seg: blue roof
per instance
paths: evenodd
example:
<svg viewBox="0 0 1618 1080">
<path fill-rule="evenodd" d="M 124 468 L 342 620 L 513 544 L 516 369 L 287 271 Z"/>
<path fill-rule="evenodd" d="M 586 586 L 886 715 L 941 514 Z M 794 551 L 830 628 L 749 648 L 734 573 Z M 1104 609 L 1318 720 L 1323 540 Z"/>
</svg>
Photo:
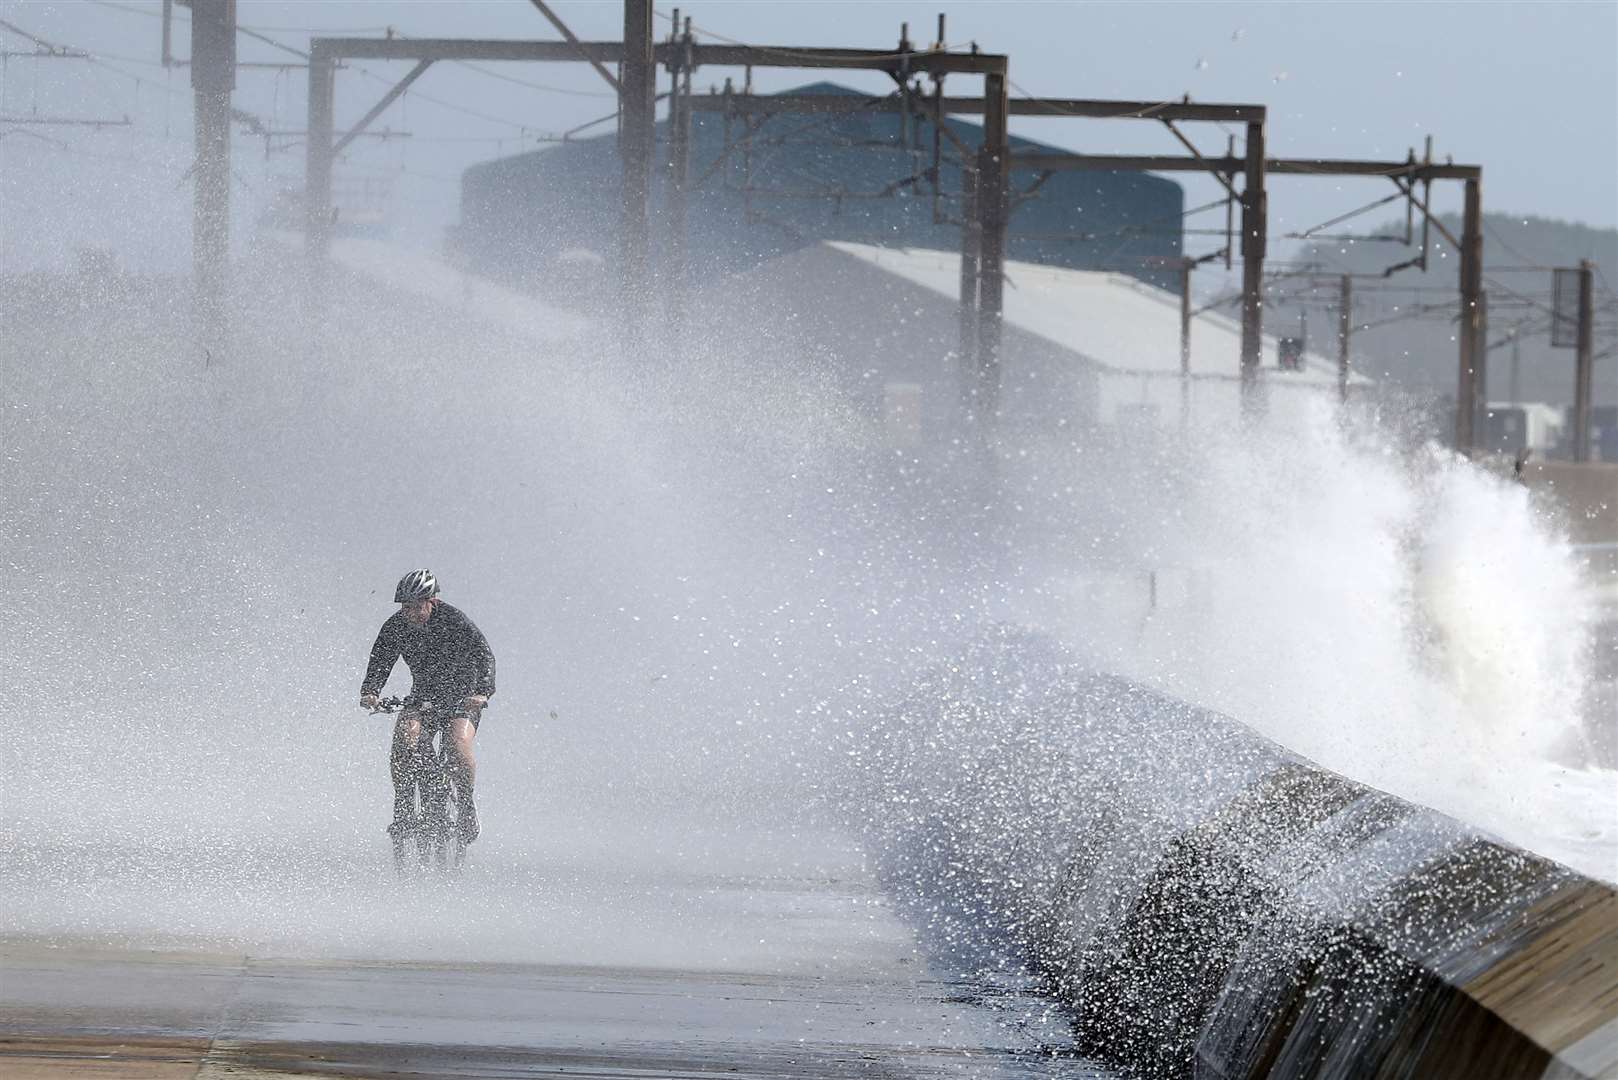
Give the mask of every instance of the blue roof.
<svg viewBox="0 0 1618 1080">
<path fill-rule="evenodd" d="M 757 123 L 751 143 L 735 146 L 743 121 L 701 111 L 692 117 L 689 216 L 690 248 L 695 264 L 721 272 L 745 269 L 759 261 L 823 239 L 949 249 L 959 245 L 961 171 L 952 139 L 941 139 L 939 167 L 933 168 L 933 126 L 929 118 L 874 112 L 813 116 L 780 114 Z M 473 258 L 503 267 L 526 261 L 536 266 L 570 246 L 609 252 L 616 248 L 621 176 L 615 133 L 610 132 L 476 165 L 464 173 L 461 241 Z M 1116 268 L 1173 289 L 1179 279 L 1150 261 L 1179 256 L 1184 192 L 1174 181 L 1141 173 L 1058 172 L 1021 198 L 1035 178 L 1021 171 L 1013 175 L 1014 211 L 1007 228 L 1009 257 L 1080 269 Z M 785 91 L 784 95 L 873 96 L 824 80 Z M 951 117 L 943 121 L 952 135 L 969 147 L 982 143 L 982 125 Z M 667 168 L 654 169 L 654 207 L 666 200 Z M 1037 141 L 1013 136 L 1011 145 L 1020 150 L 1057 149 Z M 659 154 L 666 154 L 668 122 L 657 123 Z"/>
</svg>

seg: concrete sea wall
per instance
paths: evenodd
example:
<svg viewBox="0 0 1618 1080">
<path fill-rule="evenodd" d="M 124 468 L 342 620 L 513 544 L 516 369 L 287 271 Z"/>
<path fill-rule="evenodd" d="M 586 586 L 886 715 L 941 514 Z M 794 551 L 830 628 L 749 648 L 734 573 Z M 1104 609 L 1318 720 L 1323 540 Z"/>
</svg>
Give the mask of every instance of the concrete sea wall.
<svg viewBox="0 0 1618 1080">
<path fill-rule="evenodd" d="M 1083 668 L 1051 641 L 1008 629 L 932 675 L 849 738 L 848 754 L 880 874 L 936 952 L 963 965 L 1020 962 L 1035 970 L 1068 1009 L 1085 1050 L 1141 1076 L 1254 1077 L 1618 1077 L 1618 900 L 1613 889 L 1545 859 L 1505 846 L 1457 821 L 1324 770 L 1228 719 Z"/>
</svg>

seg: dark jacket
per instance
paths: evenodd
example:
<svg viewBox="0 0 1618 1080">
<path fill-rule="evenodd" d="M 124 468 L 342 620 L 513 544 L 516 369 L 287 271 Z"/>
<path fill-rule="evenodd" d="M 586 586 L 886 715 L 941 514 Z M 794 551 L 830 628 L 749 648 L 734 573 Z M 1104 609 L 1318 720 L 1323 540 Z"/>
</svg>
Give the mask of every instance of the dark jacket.
<svg viewBox="0 0 1618 1080">
<path fill-rule="evenodd" d="M 464 697 L 475 694 L 491 696 L 495 693 L 495 660 L 486 639 L 471 620 L 458 609 L 439 600 L 425 626 L 413 626 L 399 611 L 385 621 L 373 646 L 360 694 L 379 694 L 399 657 L 404 659 L 412 675 L 412 697 L 442 704 L 458 704 Z"/>
</svg>

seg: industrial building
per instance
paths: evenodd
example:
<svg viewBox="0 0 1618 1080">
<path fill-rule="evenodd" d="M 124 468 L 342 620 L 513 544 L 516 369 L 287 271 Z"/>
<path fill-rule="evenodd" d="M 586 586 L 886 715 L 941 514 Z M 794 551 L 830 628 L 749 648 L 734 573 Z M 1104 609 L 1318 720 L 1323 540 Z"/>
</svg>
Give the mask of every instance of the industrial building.
<svg viewBox="0 0 1618 1080">
<path fill-rule="evenodd" d="M 1242 413 L 1239 322 L 1212 311 L 1191 318 L 1188 363 L 1182 369 L 1181 310 L 1178 296 L 1124 274 L 1011 261 L 1007 263 L 999 414 L 1001 431 L 1023 447 L 1054 437 L 1063 442 L 1075 431 L 1103 432 L 1128 441 L 1183 423 L 1235 426 Z M 960 263 L 958 253 L 831 241 L 781 256 L 710 291 L 698 308 L 703 323 L 777 345 L 770 362 L 787 364 L 794 355 L 809 355 L 867 415 L 880 418 L 891 444 L 923 451 L 950 446 L 966 424 L 957 296 Z M 1338 393 L 1337 361 L 1308 351 L 1291 357 L 1280 339 L 1265 335 L 1259 380 L 1268 408 L 1283 410 Z M 1371 384 L 1362 374 L 1350 375 L 1351 393 Z"/>
<path fill-rule="evenodd" d="M 1527 457 L 1573 459 L 1571 409 L 1562 405 L 1543 402 L 1498 401 L 1488 403 L 1483 419 L 1482 446 L 1489 452 Z M 1618 406 L 1596 405 L 1591 408 L 1590 443 L 1591 461 L 1618 462 Z"/>
<path fill-rule="evenodd" d="M 962 178 L 950 136 L 973 149 L 983 141 L 980 125 L 946 118 L 947 136 L 926 119 L 892 112 L 813 116 L 783 114 L 750 120 L 718 111 L 696 111 L 691 120 L 688 262 L 697 281 L 745 271 L 775 257 L 831 240 L 897 247 L 945 249 L 959 248 Z M 462 219 L 454 244 L 470 267 L 493 276 L 539 284 L 574 273 L 581 252 L 610 258 L 617 252 L 622 168 L 613 133 L 474 165 L 463 176 Z M 1007 257 L 1059 267 L 1116 270 L 1178 291 L 1184 193 L 1179 183 L 1143 173 L 1065 172 L 1045 176 L 1014 174 Z M 787 94 L 867 96 L 845 87 L 817 82 Z M 666 199 L 667 169 L 654 179 L 653 208 Z M 1012 152 L 1052 149 L 1038 142 L 1012 137 Z M 664 243 L 668 232 L 654 220 L 654 244 Z M 667 121 L 658 124 L 657 139 L 667 147 Z M 935 140 L 944 151 L 935 170 Z"/>
</svg>

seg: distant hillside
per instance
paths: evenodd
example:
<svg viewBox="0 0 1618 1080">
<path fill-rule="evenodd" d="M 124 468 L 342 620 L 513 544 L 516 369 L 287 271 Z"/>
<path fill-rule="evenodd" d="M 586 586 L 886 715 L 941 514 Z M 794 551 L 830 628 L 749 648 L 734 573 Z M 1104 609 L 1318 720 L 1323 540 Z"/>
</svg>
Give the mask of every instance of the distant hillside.
<svg viewBox="0 0 1618 1080">
<path fill-rule="evenodd" d="M 1610 354 L 1596 362 L 1594 399 L 1601 405 L 1618 401 L 1618 292 L 1618 229 L 1600 229 L 1552 219 L 1486 213 L 1484 236 L 1485 287 L 1489 295 L 1489 365 L 1487 383 L 1490 401 L 1510 398 L 1513 348 L 1509 333 L 1518 328 L 1518 399 L 1568 405 L 1573 395 L 1573 350 L 1549 347 L 1550 267 L 1575 267 L 1582 258 L 1592 259 L 1603 273 L 1596 278 L 1596 355 Z M 1355 280 L 1355 326 L 1397 320 L 1354 333 L 1352 350 L 1358 366 L 1368 374 L 1389 379 L 1417 393 L 1453 397 L 1457 379 L 1456 329 L 1458 257 L 1435 229 L 1428 273 L 1407 268 L 1384 280 Z M 1335 287 L 1316 279 L 1314 288 L 1291 286 L 1283 278 L 1275 283 L 1267 324 L 1281 334 L 1299 325 L 1301 314 L 1307 317 L 1312 348 L 1335 355 Z M 1298 258 L 1319 266 L 1323 274 L 1351 273 L 1375 275 L 1417 253 L 1395 242 L 1318 243 L 1304 247 Z M 1369 235 L 1403 235 L 1403 219 L 1366 230 Z M 1462 227 L 1458 217 L 1444 216 L 1445 226 L 1458 238 Z M 1397 319 L 1424 306 L 1442 306 L 1420 318 Z M 1307 311 L 1288 297 L 1304 297 Z"/>
</svg>

